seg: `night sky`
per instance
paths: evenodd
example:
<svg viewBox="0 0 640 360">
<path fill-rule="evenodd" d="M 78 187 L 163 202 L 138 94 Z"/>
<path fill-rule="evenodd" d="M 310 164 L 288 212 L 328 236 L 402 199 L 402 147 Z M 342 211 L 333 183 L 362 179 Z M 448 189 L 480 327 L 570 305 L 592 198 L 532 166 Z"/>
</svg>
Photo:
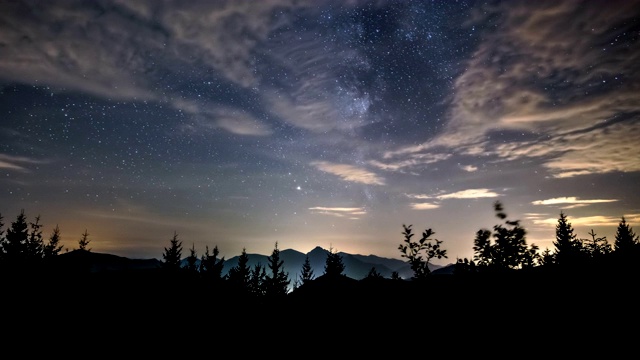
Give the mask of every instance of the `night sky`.
<svg viewBox="0 0 640 360">
<path fill-rule="evenodd" d="M 176 232 L 186 257 L 193 246 L 199 256 L 216 245 L 226 259 L 246 252 L 269 255 L 275 247 L 307 252 L 317 246 L 341 252 L 399 258 L 403 224 L 412 224 L 416 233 L 432 227 L 449 257 L 433 263 L 444 264 L 472 257 L 475 232 L 501 223 L 493 211 L 493 202 L 502 201 L 509 219 L 520 220 L 527 231 L 527 243 L 554 250 L 556 221 L 563 210 L 581 239 L 592 229 L 611 243 L 622 215 L 638 233 L 640 228 L 640 1 L 631 1 L 173 1 L 0 1 L 0 209 L 6 229 L 23 209 L 30 222 L 39 214 L 46 240 L 57 223 L 65 249 L 75 250 L 83 232 L 88 231 L 91 251 L 136 258 L 160 258 Z"/>
</svg>

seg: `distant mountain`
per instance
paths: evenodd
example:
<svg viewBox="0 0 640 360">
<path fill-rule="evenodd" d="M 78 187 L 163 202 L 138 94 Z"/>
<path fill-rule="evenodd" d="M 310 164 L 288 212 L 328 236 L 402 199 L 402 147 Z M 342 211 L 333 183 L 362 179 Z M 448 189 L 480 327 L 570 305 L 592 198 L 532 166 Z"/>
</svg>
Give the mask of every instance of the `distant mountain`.
<svg viewBox="0 0 640 360">
<path fill-rule="evenodd" d="M 57 269 L 74 271 L 77 270 L 83 270 L 91 272 L 118 271 L 119 270 L 142 270 L 160 268 L 162 261 L 155 259 L 132 259 L 115 255 L 76 249 L 69 252 L 62 253 L 55 257 L 53 264 Z"/>
<path fill-rule="evenodd" d="M 409 265 L 406 261 L 390 258 L 386 258 L 373 255 L 367 255 L 351 254 L 343 252 L 337 252 L 341 256 L 345 267 L 344 274 L 348 277 L 358 280 L 365 278 L 371 269 L 375 268 L 378 273 L 386 278 L 390 278 L 393 271 L 397 271 L 400 277 L 407 279 L 414 275 Z M 323 276 L 328 250 L 318 246 L 306 254 L 292 249 L 280 250 L 280 257 L 283 262 L 283 270 L 287 272 L 292 285 L 294 280 L 300 276 L 306 255 L 308 255 L 311 266 L 315 277 Z M 253 267 L 260 262 L 269 272 L 268 265 L 268 255 L 256 254 L 248 254 L 249 259 L 248 266 Z M 223 274 L 227 274 L 230 268 L 237 266 L 239 256 L 235 256 L 224 261 Z M 434 271 L 442 267 L 438 265 L 429 264 L 429 268 Z"/>
<path fill-rule="evenodd" d="M 74 250 L 57 256 L 54 263 L 59 269 L 75 270 L 80 269 L 91 272 L 115 271 L 120 270 L 136 270 L 155 269 L 161 267 L 162 261 L 155 259 L 132 259 L 115 255 L 82 250 Z M 400 278 L 409 279 L 413 274 L 408 262 L 396 259 L 380 257 L 375 255 L 362 255 L 339 252 L 345 266 L 344 275 L 355 280 L 360 280 L 366 277 L 372 268 L 385 278 L 390 278 L 394 271 L 398 272 Z M 329 250 L 318 246 L 306 254 L 292 249 L 280 250 L 280 257 L 283 262 L 283 269 L 288 275 L 291 285 L 301 275 L 303 263 L 308 254 L 314 277 L 319 277 L 324 274 L 324 268 Z M 268 273 L 269 255 L 250 253 L 248 265 L 251 269 L 258 264 L 262 265 Z M 227 274 L 230 269 L 238 264 L 239 255 L 224 260 L 223 275 Z M 445 267 L 429 263 L 429 268 L 435 273 L 450 273 L 450 266 Z M 186 266 L 186 257 L 181 262 Z"/>
</svg>

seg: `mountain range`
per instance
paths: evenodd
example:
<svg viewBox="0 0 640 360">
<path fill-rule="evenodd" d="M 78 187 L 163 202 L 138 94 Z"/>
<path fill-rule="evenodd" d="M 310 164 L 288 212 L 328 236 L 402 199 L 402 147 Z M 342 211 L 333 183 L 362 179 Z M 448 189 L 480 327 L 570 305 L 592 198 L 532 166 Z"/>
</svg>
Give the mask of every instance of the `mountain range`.
<svg viewBox="0 0 640 360">
<path fill-rule="evenodd" d="M 69 252 L 58 255 L 58 263 L 70 269 L 80 264 L 92 272 L 143 269 L 151 269 L 160 267 L 163 262 L 157 259 L 132 259 L 111 254 L 99 253 L 83 250 L 74 250 Z M 381 257 L 374 255 L 362 255 L 339 252 L 345 267 L 343 274 L 353 279 L 359 280 L 365 278 L 373 268 L 384 278 L 390 278 L 395 270 L 402 279 L 410 279 L 413 273 L 408 262 L 397 259 Z M 296 250 L 290 249 L 280 250 L 280 258 L 283 262 L 283 271 L 287 273 L 291 286 L 300 276 L 307 255 L 315 278 L 324 274 L 324 268 L 329 251 L 318 246 L 306 254 Z M 248 253 L 248 267 L 252 268 L 259 263 L 265 268 L 268 274 L 269 255 Z M 223 268 L 223 275 L 227 274 L 229 270 L 238 264 L 239 255 L 228 259 L 224 259 Z M 430 270 L 434 273 L 449 273 L 452 267 L 429 264 Z M 183 258 L 182 263 L 186 264 L 187 258 Z"/>
</svg>

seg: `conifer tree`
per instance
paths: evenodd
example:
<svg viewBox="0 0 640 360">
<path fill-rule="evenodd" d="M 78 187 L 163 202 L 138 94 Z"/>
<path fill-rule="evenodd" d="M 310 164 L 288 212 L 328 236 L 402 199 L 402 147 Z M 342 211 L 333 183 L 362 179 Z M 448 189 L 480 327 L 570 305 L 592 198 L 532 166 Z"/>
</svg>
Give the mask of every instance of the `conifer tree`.
<svg viewBox="0 0 640 360">
<path fill-rule="evenodd" d="M 163 259 L 163 268 L 174 271 L 181 269 L 182 243 L 182 241 L 178 239 L 178 234 L 174 230 L 174 234 L 170 242 L 170 246 L 164 248 Z"/>
<path fill-rule="evenodd" d="M 28 225 L 24 211 L 23 209 L 13 222 L 6 232 L 5 240 L 3 244 L 3 251 L 5 259 L 5 264 L 11 267 L 22 266 L 27 255 L 28 251 L 28 247 L 27 243 L 28 239 Z"/>
<path fill-rule="evenodd" d="M 237 290 L 248 293 L 249 289 L 250 269 L 248 265 L 249 258 L 245 248 L 243 248 L 242 252 L 238 259 L 238 264 L 230 269 L 227 275 L 227 278 L 230 284 Z"/>
<path fill-rule="evenodd" d="M 29 223 L 30 229 L 27 241 L 27 252 L 26 257 L 28 262 L 33 263 L 41 261 L 44 255 L 44 244 L 41 227 L 40 221 L 40 217 L 39 215 L 35 217 L 35 222 Z"/>
<path fill-rule="evenodd" d="M 198 263 L 197 265 L 198 259 L 197 252 L 195 248 L 195 244 L 192 244 L 192 248 L 189 249 L 190 253 L 187 257 L 186 260 L 186 268 L 185 268 L 188 272 L 193 274 L 198 273 Z"/>
<path fill-rule="evenodd" d="M 325 263 L 324 270 L 324 274 L 330 277 L 340 276 L 344 276 L 343 271 L 344 273 L 345 267 L 343 261 L 342 256 L 337 253 L 331 246 L 327 253 L 327 257 Z"/>
<path fill-rule="evenodd" d="M 256 263 L 250 271 L 248 283 L 248 289 L 251 294 L 257 297 L 260 297 L 266 294 L 266 286 L 265 282 L 267 277 L 266 273 L 266 269 L 260 263 Z"/>
<path fill-rule="evenodd" d="M 284 261 L 280 259 L 280 251 L 278 248 L 278 244 L 276 241 L 275 247 L 268 259 L 268 266 L 270 270 L 270 274 L 267 274 L 265 281 L 265 285 L 266 294 L 270 296 L 279 296 L 287 293 L 290 282 L 288 275 L 284 270 Z"/>
<path fill-rule="evenodd" d="M 87 230 L 85 229 L 84 233 L 82 234 L 80 239 L 78 243 L 79 245 L 79 250 L 87 251 L 91 251 L 91 249 L 87 249 L 88 244 L 90 243 L 89 234 Z"/>
<path fill-rule="evenodd" d="M 299 284 L 302 285 L 314 279 L 315 278 L 308 254 L 307 254 L 305 258 L 305 260 L 302 266 L 301 272 L 299 280 Z"/>
<path fill-rule="evenodd" d="M 589 239 L 581 239 L 584 245 L 584 249 L 592 260 L 598 261 L 602 259 L 605 255 L 610 254 L 613 250 L 606 237 L 597 237 L 597 235 L 592 228 L 588 234 L 592 237 Z"/>
<path fill-rule="evenodd" d="M 553 243 L 555 247 L 554 260 L 555 264 L 565 266 L 569 266 L 576 265 L 582 259 L 583 249 L 581 240 L 578 239 L 571 224 L 568 220 L 566 215 L 561 210 L 556 226 L 555 234 L 556 238 Z"/>
<path fill-rule="evenodd" d="M 616 253 L 621 254 L 625 254 L 630 255 L 634 254 L 637 250 L 639 241 L 638 237 L 626 220 L 623 216 L 616 230 L 615 240 L 613 244 L 613 248 Z"/>
<path fill-rule="evenodd" d="M 209 252 L 209 248 L 210 247 L 206 246 L 205 251 L 201 258 L 200 267 L 200 271 L 201 275 L 209 281 L 215 282 L 219 282 L 222 278 L 222 272 L 225 259 L 223 257 L 219 259 L 219 250 L 216 244 L 213 249 L 212 253 Z"/>
<path fill-rule="evenodd" d="M 43 257 L 46 259 L 51 258 L 59 254 L 63 247 L 60 243 L 61 239 L 61 233 L 58 225 L 56 225 L 51 234 L 49 238 L 48 243 L 44 245 L 43 250 Z"/>
</svg>

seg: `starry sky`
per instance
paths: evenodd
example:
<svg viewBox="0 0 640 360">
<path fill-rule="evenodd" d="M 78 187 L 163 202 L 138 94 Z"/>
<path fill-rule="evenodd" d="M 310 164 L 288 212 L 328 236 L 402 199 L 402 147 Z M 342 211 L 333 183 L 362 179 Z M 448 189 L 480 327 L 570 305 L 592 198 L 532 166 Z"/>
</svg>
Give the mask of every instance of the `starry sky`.
<svg viewBox="0 0 640 360">
<path fill-rule="evenodd" d="M 416 233 L 432 228 L 449 258 L 432 261 L 442 265 L 472 256 L 475 232 L 501 223 L 493 211 L 493 202 L 502 201 L 509 219 L 520 220 L 527 231 L 527 243 L 552 249 L 559 212 L 566 213 L 579 238 L 589 238 L 590 229 L 612 242 L 621 216 L 640 231 L 640 1 L 374 1 L 274 0 L 182 1 L 138 0 L 90 1 L 0 1 L 0 210 L 6 228 L 23 209 L 30 222 L 39 214 L 45 239 L 58 224 L 64 247 L 73 250 L 86 229 L 91 251 L 130 257 L 160 259 L 175 232 L 183 243 L 183 256 L 193 247 L 199 256 L 216 245 L 226 259 L 246 252 L 269 255 L 275 247 L 307 252 L 318 246 L 340 252 L 398 258 L 403 224 L 412 224 Z"/>
</svg>

